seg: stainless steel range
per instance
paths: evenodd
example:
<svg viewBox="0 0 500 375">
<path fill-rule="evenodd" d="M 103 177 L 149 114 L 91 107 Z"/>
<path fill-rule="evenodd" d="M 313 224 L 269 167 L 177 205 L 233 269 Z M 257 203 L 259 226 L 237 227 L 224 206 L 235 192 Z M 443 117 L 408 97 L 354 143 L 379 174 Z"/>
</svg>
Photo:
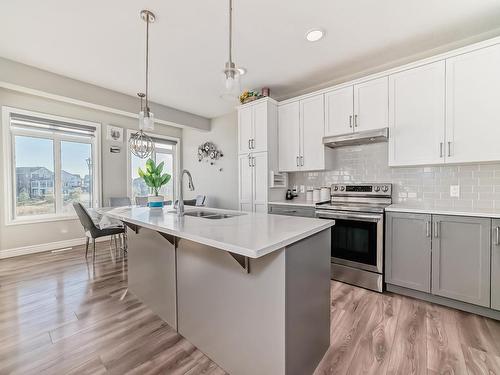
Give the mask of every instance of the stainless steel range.
<svg viewBox="0 0 500 375">
<path fill-rule="evenodd" d="M 376 184 L 334 184 L 331 188 L 331 202 L 316 205 L 316 216 L 325 219 L 334 219 L 336 223 L 331 232 L 331 275 L 333 279 L 381 292 L 383 291 L 384 236 L 384 208 L 391 204 L 392 185 L 388 183 Z"/>
</svg>

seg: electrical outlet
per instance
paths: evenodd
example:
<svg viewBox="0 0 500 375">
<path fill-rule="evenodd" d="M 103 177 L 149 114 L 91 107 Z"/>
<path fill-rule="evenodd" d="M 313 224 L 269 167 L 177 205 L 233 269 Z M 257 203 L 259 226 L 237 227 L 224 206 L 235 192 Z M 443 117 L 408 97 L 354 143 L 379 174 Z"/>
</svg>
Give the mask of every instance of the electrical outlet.
<svg viewBox="0 0 500 375">
<path fill-rule="evenodd" d="M 460 195 L 460 186 L 458 185 L 450 185 L 450 197 L 453 197 L 458 198 Z"/>
</svg>

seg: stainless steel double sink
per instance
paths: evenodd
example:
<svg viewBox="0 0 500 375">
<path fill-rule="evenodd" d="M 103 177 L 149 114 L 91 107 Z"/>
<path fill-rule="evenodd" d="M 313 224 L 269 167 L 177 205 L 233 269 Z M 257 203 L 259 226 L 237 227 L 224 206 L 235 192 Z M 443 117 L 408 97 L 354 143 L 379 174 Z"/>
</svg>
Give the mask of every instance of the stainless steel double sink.
<svg viewBox="0 0 500 375">
<path fill-rule="evenodd" d="M 234 217 L 244 215 L 242 214 L 228 214 L 215 212 L 207 211 L 189 211 L 184 213 L 185 216 L 190 216 L 203 218 L 210 219 L 222 219 Z"/>
</svg>

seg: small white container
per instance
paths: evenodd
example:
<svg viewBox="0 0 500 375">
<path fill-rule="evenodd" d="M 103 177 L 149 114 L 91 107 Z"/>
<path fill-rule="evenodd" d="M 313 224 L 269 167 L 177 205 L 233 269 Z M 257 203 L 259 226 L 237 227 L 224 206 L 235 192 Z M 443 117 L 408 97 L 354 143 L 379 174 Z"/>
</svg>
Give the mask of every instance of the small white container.
<svg viewBox="0 0 500 375">
<path fill-rule="evenodd" d="M 308 201 L 312 201 L 313 199 L 313 190 L 307 190 L 306 193 L 306 200 Z"/>
<path fill-rule="evenodd" d="M 324 202 L 329 201 L 330 201 L 331 197 L 331 188 L 329 187 L 322 187 L 320 191 L 320 201 Z"/>
<path fill-rule="evenodd" d="M 315 188 L 313 191 L 313 201 L 315 202 L 319 202 L 320 200 L 320 190 L 319 188 Z"/>
</svg>

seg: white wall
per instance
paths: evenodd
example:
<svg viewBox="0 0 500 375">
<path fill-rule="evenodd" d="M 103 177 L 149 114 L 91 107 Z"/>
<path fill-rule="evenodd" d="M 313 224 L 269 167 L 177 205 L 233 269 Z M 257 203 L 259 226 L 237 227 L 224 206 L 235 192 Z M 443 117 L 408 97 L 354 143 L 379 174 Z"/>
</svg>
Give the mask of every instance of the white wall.
<svg viewBox="0 0 500 375">
<path fill-rule="evenodd" d="M 107 202 L 109 196 L 127 196 L 126 167 L 126 143 L 119 144 L 123 150 L 118 154 L 110 154 L 109 149 L 111 143 L 106 140 L 106 123 L 125 128 L 137 129 L 138 121 L 132 118 L 39 97 L 8 90 L 0 89 L 0 106 L 4 105 L 17 108 L 101 123 L 101 133 L 102 193 L 103 203 Z M 5 226 L 5 195 L 3 191 L 3 183 L 0 183 L 0 258 L 11 249 L 79 238 L 83 238 L 83 231 L 78 221 L 71 220 L 32 224 L 25 224 L 9 226 Z M 163 125 L 157 125 L 154 133 L 180 138 L 183 134 L 181 129 Z M 4 178 L 2 166 L 0 162 L 0 179 Z M 3 143 L 0 131 L 0 151 L 2 151 Z"/>
<path fill-rule="evenodd" d="M 189 170 L 192 174 L 195 187 L 195 192 L 188 191 L 186 181 L 183 187 L 184 198 L 191 198 L 199 194 L 208 196 L 208 206 L 212 207 L 228 209 L 238 209 L 238 170 L 237 137 L 238 126 L 237 119 L 237 111 L 232 113 L 212 119 L 211 122 L 211 131 L 206 132 L 187 129 L 183 129 L 182 142 L 183 168 Z M 198 146 L 207 141 L 211 141 L 222 151 L 224 156 L 213 165 L 203 162 L 198 162 L 197 153 Z"/>
</svg>

